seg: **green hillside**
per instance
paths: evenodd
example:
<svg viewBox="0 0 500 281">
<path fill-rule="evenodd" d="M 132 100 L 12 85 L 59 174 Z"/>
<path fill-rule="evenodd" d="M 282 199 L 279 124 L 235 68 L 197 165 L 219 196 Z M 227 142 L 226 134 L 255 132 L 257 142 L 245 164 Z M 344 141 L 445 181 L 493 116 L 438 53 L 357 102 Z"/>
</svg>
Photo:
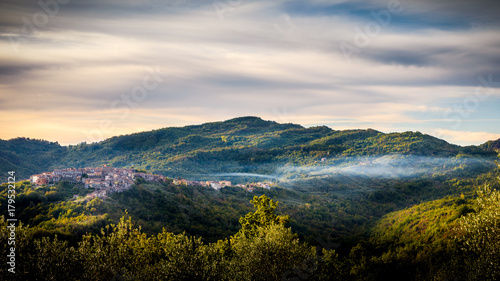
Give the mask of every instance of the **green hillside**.
<svg viewBox="0 0 500 281">
<path fill-rule="evenodd" d="M 91 199 L 84 196 L 95 190 L 63 181 L 54 186 L 35 186 L 25 180 L 15 184 L 15 199 L 8 184 L 0 185 L 0 214 L 7 219 L 9 199 L 15 201 L 16 216 L 23 225 L 16 229 L 22 272 L 15 280 L 24 280 L 31 274 L 51 276 L 52 280 L 95 280 L 99 276 L 104 280 L 162 280 L 166 277 L 181 280 L 258 280 L 265 275 L 264 280 L 460 280 L 494 280 L 497 246 L 495 241 L 475 239 L 480 234 L 497 235 L 499 172 L 494 162 L 497 158 L 498 141 L 491 141 L 479 146 L 461 147 L 419 132 L 383 133 L 371 129 L 336 131 L 323 126 L 307 128 L 292 124 L 280 124 L 255 117 L 243 117 L 226 121 L 176 128 L 168 128 L 111 138 L 101 142 L 64 147 L 47 141 L 19 138 L 0 142 L 1 169 L 16 171 L 16 179 L 57 168 L 98 166 L 133 167 L 170 176 L 163 184 L 137 179 L 130 189 L 102 198 Z M 234 183 L 273 180 L 276 184 L 269 190 L 257 187 L 252 193 L 235 186 L 219 189 L 173 184 L 172 177 L 182 177 L 192 180 L 230 180 Z M 0 236 L 3 245 L 7 245 L 8 231 L 4 226 Z M 249 201 L 263 195 L 261 205 Z M 279 202 L 276 208 L 266 198 Z M 488 255 L 480 255 L 486 244 Z M 79 274 L 72 274 L 73 268 L 79 268 Z M 1 251 L 5 261 L 7 248 Z"/>
<path fill-rule="evenodd" d="M 18 179 L 25 179 L 33 174 L 50 170 L 55 162 L 56 163 L 65 156 L 67 152 L 67 148 L 61 146 L 57 143 L 41 140 L 25 138 L 16 138 L 7 141 L 3 140 L 0 140 L 0 169 L 5 172 L 10 171 L 15 171 L 18 175 Z"/>
<path fill-rule="evenodd" d="M 11 280 L 26 280 L 35 275 L 57 280 L 107 280 L 114 278 L 136 280 L 161 280 L 165 278 L 182 280 L 337 280 L 498 280 L 498 221 L 500 194 L 494 189 L 500 186 L 494 179 L 498 173 L 488 173 L 465 185 L 469 191 L 472 185 L 479 184 L 469 196 L 457 196 L 421 203 L 402 210 L 375 217 L 364 235 L 353 236 L 346 228 L 360 228 L 365 211 L 395 200 L 379 194 L 361 201 L 341 200 L 335 215 L 320 207 L 329 202 L 327 193 L 318 196 L 285 189 L 257 190 L 258 195 L 266 192 L 267 196 L 253 197 L 254 210 L 248 202 L 254 195 L 237 188 L 225 188 L 219 191 L 208 189 L 138 181 L 132 189 L 105 199 L 85 200 L 81 197 L 72 200 L 69 194 L 86 191 L 62 182 L 56 186 L 35 188 L 26 182 L 17 183 L 19 219 L 30 224 L 16 227 L 18 260 L 18 273 Z M 293 232 L 303 233 L 303 227 L 312 224 L 308 231 L 313 230 L 320 222 L 330 233 L 326 236 L 315 234 L 312 240 Z M 6 246 L 10 230 L 2 217 L 0 240 Z M 7 186 L 2 184 L 0 196 L 6 197 Z M 7 247 L 2 247 L 2 261 L 6 262 Z M 278 209 L 275 202 L 269 198 L 279 198 Z M 458 186 L 465 183 L 450 180 Z M 6 270 L 1 268 L 2 276 L 6 276 Z M 416 188 L 411 184 L 406 184 L 409 189 Z M 336 219 L 332 221 L 327 217 L 333 215 Z M 129 215 L 133 220 L 124 220 Z"/>
<path fill-rule="evenodd" d="M 45 141 L 19 138 L 6 141 L 0 140 L 0 156 L 3 170 L 16 170 L 20 178 L 26 178 L 30 175 L 59 168 L 98 166 L 106 164 L 116 167 L 128 167 L 132 166 L 171 177 L 183 177 L 197 179 L 207 174 L 236 172 L 274 174 L 283 164 L 296 165 L 313 165 L 322 158 L 332 161 L 349 157 L 385 155 L 390 154 L 442 157 L 468 156 L 481 157 L 495 157 L 494 144 L 490 142 L 480 146 L 461 147 L 418 132 L 410 132 L 385 134 L 374 130 L 352 130 L 336 131 L 324 126 L 307 128 L 292 124 L 281 124 L 271 121 L 265 121 L 257 117 L 242 117 L 224 121 L 192 126 L 165 128 L 152 131 L 113 137 L 98 143 L 73 145 L 67 147 Z"/>
</svg>

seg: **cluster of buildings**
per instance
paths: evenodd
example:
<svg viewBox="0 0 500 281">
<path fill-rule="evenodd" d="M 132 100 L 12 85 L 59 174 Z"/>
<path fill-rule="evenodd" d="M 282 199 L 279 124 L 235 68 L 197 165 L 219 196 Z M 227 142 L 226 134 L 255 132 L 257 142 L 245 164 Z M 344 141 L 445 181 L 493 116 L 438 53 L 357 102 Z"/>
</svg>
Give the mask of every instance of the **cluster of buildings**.
<svg viewBox="0 0 500 281">
<path fill-rule="evenodd" d="M 141 178 L 147 181 L 158 182 L 165 182 L 165 177 L 161 175 L 157 175 L 138 172 L 134 169 L 128 169 L 109 167 L 105 165 L 104 167 L 75 168 L 59 169 L 49 172 L 45 172 L 41 174 L 32 175 L 30 178 L 31 183 L 38 186 L 43 185 L 51 185 L 56 184 L 61 181 L 67 181 L 74 184 L 80 183 L 84 184 L 85 188 L 92 188 L 96 190 L 86 196 L 91 198 L 100 197 L 106 197 L 109 193 L 121 192 L 130 188 L 137 178 Z M 196 186 L 208 187 L 217 190 L 229 186 L 233 186 L 230 181 L 189 181 L 185 179 L 174 179 L 173 183 L 177 185 Z M 242 188 L 252 193 L 255 187 L 259 187 L 269 189 L 273 183 L 256 182 L 258 183 L 240 184 L 233 185 Z"/>
<path fill-rule="evenodd" d="M 191 181 L 184 179 L 175 179 L 174 178 L 173 183 L 177 185 L 196 186 L 209 187 L 217 190 L 227 186 L 233 186 L 232 184 L 230 181 Z M 255 187 L 259 187 L 263 188 L 270 189 L 272 183 L 260 182 L 255 183 L 243 184 L 239 184 L 233 185 L 237 187 L 243 188 L 252 193 Z"/>
<path fill-rule="evenodd" d="M 254 188 L 257 187 L 263 188 L 266 189 L 270 189 L 272 184 L 274 183 L 262 182 L 258 182 L 256 183 L 252 183 L 245 185 L 247 191 L 252 192 L 253 192 Z"/>
<path fill-rule="evenodd" d="M 176 185 L 196 186 L 209 187 L 218 190 L 224 187 L 228 186 L 232 186 L 232 183 L 229 181 L 191 181 L 184 179 L 174 179 L 173 182 Z"/>
<path fill-rule="evenodd" d="M 133 169 L 125 169 L 105 166 L 103 167 L 94 167 L 75 169 L 77 168 L 58 169 L 51 172 L 47 172 L 40 174 L 30 176 L 30 182 L 36 185 L 49 185 L 56 184 L 61 181 L 67 181 L 74 184 L 79 183 L 84 184 L 85 188 L 93 188 L 97 190 L 86 196 L 90 197 L 105 197 L 110 193 L 123 191 L 129 189 L 137 178 L 142 178 L 148 181 L 152 181 L 161 182 L 165 181 L 165 177 L 161 175 L 156 175 L 137 172 Z"/>
</svg>

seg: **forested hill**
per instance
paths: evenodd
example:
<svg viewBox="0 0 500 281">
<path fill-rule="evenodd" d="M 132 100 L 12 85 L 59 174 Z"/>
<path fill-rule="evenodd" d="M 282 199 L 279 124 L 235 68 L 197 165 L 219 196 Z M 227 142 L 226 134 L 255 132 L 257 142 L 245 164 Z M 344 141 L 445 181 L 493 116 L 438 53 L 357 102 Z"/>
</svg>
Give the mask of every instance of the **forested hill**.
<svg viewBox="0 0 500 281">
<path fill-rule="evenodd" d="M 14 189 L 16 217 L 25 226 L 16 228 L 16 254 L 19 258 L 17 280 L 28 280 L 27 276 L 40 276 L 45 280 L 108 280 L 112 279 L 157 280 L 151 276 L 175 280 L 244 280 L 244 275 L 249 280 L 277 280 L 289 277 L 302 280 L 305 273 L 313 280 L 452 280 L 495 280 L 483 276 L 498 276 L 498 230 L 499 172 L 495 163 L 500 140 L 490 141 L 478 146 L 457 146 L 435 137 L 416 132 L 384 133 L 369 129 L 336 131 L 324 126 L 307 128 L 292 124 L 280 124 L 254 117 L 244 117 L 221 122 L 176 128 L 167 128 L 111 138 L 98 143 L 64 146 L 46 141 L 20 138 L 0 142 L 0 168 L 4 171 L 15 171 L 16 179 L 20 180 L 32 174 L 64 167 L 88 167 L 106 164 L 118 167 L 129 167 L 194 180 L 223 178 L 234 183 L 273 178 L 278 180 L 270 189 L 256 187 L 253 191 L 233 185 L 219 189 L 179 184 L 170 179 L 160 183 L 137 178 L 128 190 L 92 199 L 94 188 L 62 181 L 53 186 L 46 185 L 36 186 L 26 181 L 19 181 L 14 185 L 0 184 L 1 244 L 6 245 L 11 231 L 6 226 Z M 271 215 L 270 225 L 260 225 L 262 215 L 273 214 L 275 207 L 278 214 L 288 216 L 279 229 Z M 4 247 L 3 264 L 9 258 Z M 135 221 L 125 221 L 122 216 L 129 216 Z M 266 199 L 276 200 L 280 205 L 272 204 Z M 250 202 L 258 209 L 253 214 Z M 296 255 L 309 252 L 312 257 Z M 249 234 L 238 235 L 243 229 Z"/>
<path fill-rule="evenodd" d="M 173 177 L 195 177 L 199 175 L 215 173 L 256 173 L 273 174 L 278 166 L 286 164 L 306 166 L 321 161 L 359 156 L 396 154 L 441 157 L 469 156 L 480 157 L 494 157 L 499 141 L 491 141 L 479 146 L 461 147 L 431 136 L 416 132 L 391 133 L 387 134 L 374 130 L 347 130 L 337 131 L 324 126 L 306 128 L 295 124 L 281 124 L 256 117 L 241 117 L 221 122 L 215 122 L 192 126 L 163 128 L 157 130 L 113 137 L 98 143 L 63 146 L 48 141 L 20 138 L 8 140 L 0 140 L 0 158 L 2 170 L 15 170 L 20 178 L 26 178 L 30 175 L 57 168 L 95 166 L 106 164 L 118 167 L 133 167 Z"/>
<path fill-rule="evenodd" d="M 5 171 L 15 171 L 17 174 L 19 179 L 23 179 L 29 177 L 29 175 L 45 171 L 49 169 L 67 154 L 68 148 L 61 146 L 57 143 L 49 142 L 49 141 L 24 138 L 17 138 L 6 141 L 4 140 L 0 140 L 0 170 Z"/>
</svg>

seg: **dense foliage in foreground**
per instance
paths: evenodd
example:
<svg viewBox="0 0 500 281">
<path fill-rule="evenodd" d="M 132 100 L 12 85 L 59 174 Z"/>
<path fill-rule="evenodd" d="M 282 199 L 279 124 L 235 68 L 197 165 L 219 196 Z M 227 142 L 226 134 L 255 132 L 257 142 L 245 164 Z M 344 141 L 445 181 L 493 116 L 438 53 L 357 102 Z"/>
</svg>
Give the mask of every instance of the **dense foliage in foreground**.
<svg viewBox="0 0 500 281">
<path fill-rule="evenodd" d="M 386 216 L 380 223 L 371 240 L 352 248 L 348 255 L 339 256 L 330 244 L 318 249 L 300 241 L 288 226 L 289 217 L 275 215 L 277 203 L 265 196 L 254 197 L 252 201 L 256 210 L 240 218 L 241 229 L 231 237 L 207 244 L 200 239 L 184 234 L 174 234 L 165 230 L 156 235 L 148 236 L 133 224 L 130 218 L 123 217 L 117 225 L 111 224 L 103 228 L 100 234 L 87 234 L 75 247 L 56 238 L 28 239 L 28 227 L 20 225 L 16 229 L 16 274 L 7 272 L 4 265 L 0 270 L 1 280 L 446 280 L 456 278 L 460 280 L 497 280 L 500 272 L 500 261 L 497 254 L 500 249 L 500 193 L 486 186 L 478 190 L 478 199 L 470 205 L 462 198 L 441 200 L 424 204 Z M 2 248 L 1 264 L 7 264 L 7 242 L 9 234 L 6 221 L 2 218 L 0 225 L 0 244 Z"/>
<path fill-rule="evenodd" d="M 497 280 L 499 259 L 496 254 L 499 249 L 499 192 L 488 186 L 497 187 L 498 183 L 489 181 L 496 175 L 492 170 L 473 179 L 467 177 L 436 181 L 433 177 L 406 181 L 371 179 L 371 185 L 380 184 L 379 190 L 360 196 L 340 198 L 340 193 L 324 190 L 320 185 L 303 191 L 274 188 L 270 190 L 255 189 L 266 194 L 251 201 L 257 209 L 252 213 L 247 201 L 254 195 L 238 188 L 226 188 L 218 191 L 210 189 L 174 185 L 170 182 L 159 185 L 138 180 L 132 189 L 103 200 L 98 199 L 73 198 L 73 194 L 84 194 L 91 191 L 63 181 L 52 187 L 47 186 L 35 187 L 27 182 L 16 183 L 16 212 L 21 221 L 29 223 L 29 227 L 23 225 L 16 228 L 16 275 L 6 272 L 8 267 L 0 268 L 4 280 L 67 280 L 396 280 Z M 0 239 L 1 262 L 6 265 L 8 231 L 2 219 Z M 6 201 L 7 189 L 2 187 L 0 194 L 2 203 Z M 330 236 L 317 235 L 324 225 Z M 403 209 L 378 218 L 389 212 L 389 208 Z M 295 233 L 314 234 L 312 239 Z M 280 198 L 279 206 L 269 198 Z M 209 240 L 204 235 L 217 231 Z M 476 195 L 470 193 L 472 186 L 481 186 L 476 190 L 472 189 Z M 446 195 L 464 191 L 462 196 Z M 409 203 L 413 206 L 405 209 L 400 207 Z M 352 233 L 366 233 L 353 238 Z M 288 216 L 275 216 L 276 211 Z M 128 208 L 130 215 L 123 211 Z"/>
</svg>

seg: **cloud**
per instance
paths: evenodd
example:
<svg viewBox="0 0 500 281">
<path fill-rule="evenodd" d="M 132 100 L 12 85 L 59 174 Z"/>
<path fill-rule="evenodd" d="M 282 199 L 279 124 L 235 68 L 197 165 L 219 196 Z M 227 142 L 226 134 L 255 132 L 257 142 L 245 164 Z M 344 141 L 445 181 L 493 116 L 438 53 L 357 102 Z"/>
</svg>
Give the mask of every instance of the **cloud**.
<svg viewBox="0 0 500 281">
<path fill-rule="evenodd" d="M 452 143 L 464 145 L 470 145 L 475 144 L 475 145 L 484 143 L 487 141 L 500 139 L 500 133 L 481 132 L 465 131 L 457 131 L 445 129 L 436 129 L 433 134 L 448 140 Z"/>
<path fill-rule="evenodd" d="M 382 156 L 354 157 L 338 159 L 327 159 L 325 163 L 321 163 L 314 166 L 300 166 L 286 165 L 279 168 L 276 172 L 277 176 L 281 178 L 293 178 L 298 175 L 302 178 L 324 178 L 326 177 L 333 178 L 345 176 L 362 176 L 382 178 L 400 178 L 422 176 L 428 176 L 437 173 L 452 171 L 454 168 L 466 166 L 494 166 L 493 161 L 479 158 L 452 158 L 420 156 L 391 154 Z"/>
<path fill-rule="evenodd" d="M 474 92 L 478 75 L 500 77 L 500 42 L 497 21 L 491 9 L 497 4 L 480 1 L 475 4 L 467 1 L 452 2 L 414 1 L 410 4 L 401 0 L 404 12 L 392 15 L 390 22 L 349 60 L 338 46 L 343 42 L 355 45 L 356 27 L 363 31 L 367 23 L 374 20 L 372 13 L 387 8 L 387 1 L 364 2 L 360 1 L 246 1 L 228 3 L 222 12 L 209 1 L 85 1 L 73 0 L 62 6 L 33 32 L 27 32 L 26 19 L 34 24 L 34 15 L 45 12 L 35 1 L 3 1 L 0 15 L 0 108 L 6 114 L 22 109 L 31 110 L 31 126 L 23 126 L 21 121 L 15 123 L 25 129 L 3 131 L 0 137 L 28 136 L 40 131 L 27 128 L 52 126 L 51 136 L 58 135 L 65 144 L 79 139 L 66 136 L 64 127 L 45 120 L 47 116 L 63 116 L 68 112 L 74 112 L 80 128 L 89 131 L 96 128 L 95 120 L 116 119 L 116 130 L 102 135 L 106 137 L 117 133 L 132 132 L 130 128 L 189 124 L 193 122 L 213 121 L 245 115 L 256 115 L 279 121 L 283 119 L 306 125 L 327 124 L 335 128 L 370 127 L 386 131 L 398 129 L 430 128 L 433 121 L 423 121 L 412 114 L 417 111 L 432 109 L 436 112 L 446 107 L 439 103 L 444 99 L 461 103 L 466 95 Z M 161 84 L 150 91 L 144 101 L 131 108 L 129 117 L 125 120 L 111 105 L 139 85 L 148 69 L 158 67 L 165 75 Z M 453 20 L 459 14 L 467 24 L 457 23 L 455 28 L 446 27 L 444 23 L 456 24 Z M 423 24 L 415 24 L 415 19 L 421 19 Z"/>
</svg>

